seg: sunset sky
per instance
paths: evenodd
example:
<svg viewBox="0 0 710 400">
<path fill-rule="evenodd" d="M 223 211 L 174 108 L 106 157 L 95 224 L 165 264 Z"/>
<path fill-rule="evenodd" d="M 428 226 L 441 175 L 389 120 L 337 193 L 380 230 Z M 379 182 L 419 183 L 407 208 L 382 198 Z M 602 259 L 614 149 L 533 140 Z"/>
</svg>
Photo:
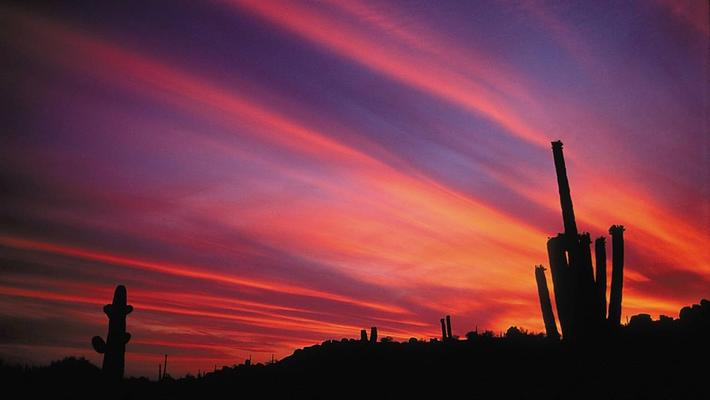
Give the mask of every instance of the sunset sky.
<svg viewBox="0 0 710 400">
<path fill-rule="evenodd" d="M 156 376 L 162 354 L 169 354 L 169 371 L 175 375 L 239 363 L 251 355 L 255 362 L 284 357 L 297 348 L 330 339 L 359 336 L 360 328 L 378 327 L 381 335 L 398 339 L 438 337 L 440 317 L 450 313 L 456 336 L 478 328 L 500 332 L 512 325 L 543 331 L 533 266 L 547 263 L 546 239 L 563 230 L 550 141 L 563 140 L 578 226 L 597 238 L 614 223 L 626 226 L 626 263 L 622 319 L 640 312 L 677 316 L 680 308 L 710 295 L 710 158 L 708 154 L 708 5 L 707 1 L 556 2 L 518 1 L 434 2 L 286 1 L 140 1 L 105 2 L 85 1 L 0 5 L 0 53 L 2 98 L 0 150 L 0 359 L 41 364 L 70 354 L 101 362 L 89 343 L 94 335 L 106 336 L 107 320 L 102 311 L 117 284 L 125 284 L 134 311 L 128 318 L 127 374 Z"/>
</svg>

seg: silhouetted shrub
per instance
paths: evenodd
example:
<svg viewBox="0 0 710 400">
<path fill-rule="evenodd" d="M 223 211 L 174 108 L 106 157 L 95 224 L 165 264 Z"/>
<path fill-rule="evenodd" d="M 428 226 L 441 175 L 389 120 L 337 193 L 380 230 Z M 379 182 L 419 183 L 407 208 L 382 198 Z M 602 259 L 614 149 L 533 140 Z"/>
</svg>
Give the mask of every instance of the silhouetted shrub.
<svg viewBox="0 0 710 400">
<path fill-rule="evenodd" d="M 507 338 L 518 338 L 522 336 L 523 336 L 523 334 L 520 329 L 519 330 L 516 326 L 512 326 L 510 327 L 509 327 L 505 334 L 506 339 Z"/>
</svg>

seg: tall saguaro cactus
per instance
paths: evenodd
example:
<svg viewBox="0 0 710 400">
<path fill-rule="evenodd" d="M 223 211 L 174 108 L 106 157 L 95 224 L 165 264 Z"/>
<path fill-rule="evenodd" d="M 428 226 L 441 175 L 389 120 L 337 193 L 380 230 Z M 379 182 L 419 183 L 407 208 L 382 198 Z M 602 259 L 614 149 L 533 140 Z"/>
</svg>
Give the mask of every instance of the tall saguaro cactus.
<svg viewBox="0 0 710 400">
<path fill-rule="evenodd" d="M 623 225 L 613 225 L 609 231 L 612 237 L 613 260 L 612 265 L 612 280 L 609 305 L 608 320 L 606 310 L 606 250 L 604 236 L 596 239 L 594 247 L 594 266 L 592 262 L 591 241 L 589 233 L 580 233 L 577 229 L 567 173 L 561 142 L 556 140 L 552 145 L 553 156 L 555 165 L 564 227 L 564 232 L 548 240 L 547 247 L 557 309 L 563 338 L 574 341 L 595 339 L 610 326 L 618 326 L 620 322 L 623 279 Z M 558 338 L 555 321 L 543 266 L 536 266 L 535 271 L 543 318 L 548 336 Z"/>
<path fill-rule="evenodd" d="M 95 350 L 99 353 L 104 355 L 102 367 L 104 375 L 113 379 L 120 379 L 124 376 L 125 362 L 125 348 L 131 336 L 126 330 L 126 316 L 133 311 L 133 307 L 127 304 L 127 295 L 126 288 L 122 285 L 118 285 L 115 290 L 112 303 L 105 305 L 103 309 L 109 320 L 109 325 L 107 337 L 105 342 L 100 336 L 93 337 L 92 344 Z"/>
</svg>

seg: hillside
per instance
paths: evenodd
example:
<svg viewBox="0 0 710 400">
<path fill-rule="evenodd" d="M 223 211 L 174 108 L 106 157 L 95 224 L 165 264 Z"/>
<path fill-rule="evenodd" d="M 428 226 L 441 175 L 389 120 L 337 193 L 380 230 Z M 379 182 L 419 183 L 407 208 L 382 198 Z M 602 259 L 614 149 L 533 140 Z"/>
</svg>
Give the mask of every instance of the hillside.
<svg viewBox="0 0 710 400">
<path fill-rule="evenodd" d="M 710 354 L 710 301 L 702 300 L 700 304 L 681 310 L 679 319 L 663 318 L 655 322 L 645 315 L 636 316 L 609 341 L 572 344 L 549 339 L 510 328 L 502 338 L 488 332 L 480 333 L 472 332 L 463 340 L 391 342 L 371 343 L 353 339 L 330 341 L 295 351 L 292 355 L 273 364 L 239 365 L 223 368 L 201 377 L 190 376 L 157 382 L 142 378 L 127 379 L 115 386 L 102 381 L 99 369 L 84 360 L 66 359 L 46 367 L 24 369 L 8 366 L 2 367 L 3 387 L 20 390 L 24 398 L 77 398 L 174 399 L 268 398 L 291 399 L 373 398 L 558 398 L 659 399 L 674 398 L 707 399 L 710 393 L 707 383 L 707 361 Z"/>
</svg>

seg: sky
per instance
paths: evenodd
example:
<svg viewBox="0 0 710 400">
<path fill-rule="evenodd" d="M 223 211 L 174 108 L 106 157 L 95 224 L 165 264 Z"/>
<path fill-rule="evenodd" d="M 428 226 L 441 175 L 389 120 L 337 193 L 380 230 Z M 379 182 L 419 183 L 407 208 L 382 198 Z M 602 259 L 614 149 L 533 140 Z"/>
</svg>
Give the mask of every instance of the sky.
<svg viewBox="0 0 710 400">
<path fill-rule="evenodd" d="M 499 332 L 512 325 L 539 332 L 543 330 L 533 265 L 547 264 L 546 239 L 563 230 L 550 141 L 562 139 L 579 230 L 598 238 L 613 224 L 625 225 L 626 259 L 622 319 L 640 312 L 677 317 L 680 308 L 710 295 L 710 185 L 708 147 L 708 3 L 704 1 L 553 2 L 531 1 L 430 2 L 418 1 L 140 1 L 37 2 L 0 5 L 0 83 L 2 90 L 0 153 L 0 359 L 24 363 L 45 363 L 68 355 L 83 356 L 100 365 L 101 357 L 90 348 L 91 336 L 106 334 L 107 320 L 102 311 L 117 284 L 125 284 L 134 311 L 128 318 L 127 374 L 155 376 L 163 354 L 169 354 L 168 370 L 176 376 L 252 360 L 264 361 L 328 339 L 358 338 L 360 329 L 377 326 L 381 335 L 398 339 L 439 337 L 439 318 L 450 313 L 455 336 L 477 329 Z"/>
</svg>

